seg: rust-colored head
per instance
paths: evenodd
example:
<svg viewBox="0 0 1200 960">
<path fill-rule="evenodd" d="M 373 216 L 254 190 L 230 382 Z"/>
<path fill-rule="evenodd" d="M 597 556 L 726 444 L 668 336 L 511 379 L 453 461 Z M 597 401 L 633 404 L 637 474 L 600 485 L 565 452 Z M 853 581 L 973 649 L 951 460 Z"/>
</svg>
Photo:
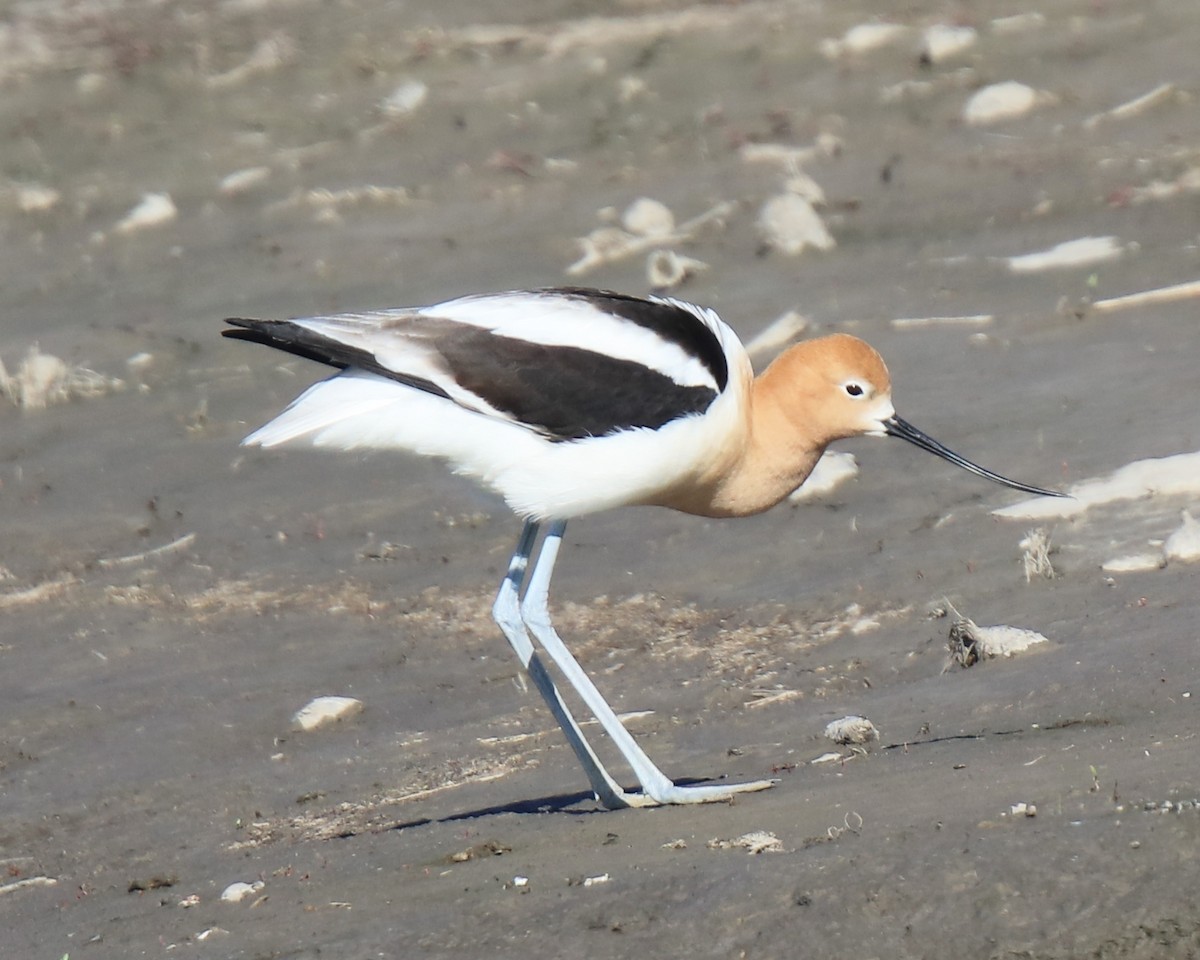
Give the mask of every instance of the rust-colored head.
<svg viewBox="0 0 1200 960">
<path fill-rule="evenodd" d="M 763 374 L 759 390 L 779 405 L 804 433 L 823 444 L 838 439 L 862 435 L 886 435 L 888 419 L 896 413 L 892 404 L 890 375 L 881 357 L 870 345 L 851 335 L 839 333 L 796 344 L 780 355 Z"/>
</svg>

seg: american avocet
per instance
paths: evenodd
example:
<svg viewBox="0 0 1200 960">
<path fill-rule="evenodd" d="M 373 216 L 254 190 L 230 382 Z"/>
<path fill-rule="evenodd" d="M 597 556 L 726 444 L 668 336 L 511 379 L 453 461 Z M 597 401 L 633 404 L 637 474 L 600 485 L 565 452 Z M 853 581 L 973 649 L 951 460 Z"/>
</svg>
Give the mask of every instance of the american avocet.
<svg viewBox="0 0 1200 960">
<path fill-rule="evenodd" d="M 952 452 L 895 414 L 887 369 L 875 349 L 853 336 L 837 334 L 793 345 L 756 378 L 738 337 L 713 311 L 680 300 L 570 288 L 470 296 L 427 307 L 287 320 L 231 319 L 226 336 L 262 343 L 339 368 L 341 372 L 308 388 L 280 415 L 242 441 L 267 448 L 298 439 L 336 449 L 397 448 L 443 458 L 498 492 L 526 522 L 493 606 L 493 616 L 565 733 L 599 800 L 610 808 L 712 801 L 772 786 L 773 780 L 677 786 L 649 759 L 557 635 L 547 612 L 550 580 L 568 518 L 622 505 L 658 505 L 706 517 L 735 517 L 766 511 L 801 485 L 829 442 L 858 435 L 897 436 L 989 480 L 1033 494 L 1060 495 L 1002 477 Z M 626 792 L 601 764 L 535 651 L 531 635 L 552 659 L 633 770 L 642 792 Z"/>
</svg>

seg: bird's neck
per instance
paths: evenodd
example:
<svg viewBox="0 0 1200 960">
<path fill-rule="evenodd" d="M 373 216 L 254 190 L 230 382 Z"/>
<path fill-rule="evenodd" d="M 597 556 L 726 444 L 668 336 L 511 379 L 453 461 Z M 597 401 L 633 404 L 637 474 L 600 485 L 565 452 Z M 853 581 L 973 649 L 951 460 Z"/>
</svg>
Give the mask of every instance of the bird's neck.
<svg viewBox="0 0 1200 960">
<path fill-rule="evenodd" d="M 814 418 L 805 413 L 806 404 L 797 405 L 792 371 L 773 364 L 757 378 L 747 383 L 738 442 L 730 447 L 722 462 L 711 464 L 711 473 L 693 486 L 687 497 L 667 505 L 695 514 L 714 517 L 746 516 L 762 512 L 781 502 L 809 476 L 831 438 L 823 438 L 813 434 Z"/>
</svg>

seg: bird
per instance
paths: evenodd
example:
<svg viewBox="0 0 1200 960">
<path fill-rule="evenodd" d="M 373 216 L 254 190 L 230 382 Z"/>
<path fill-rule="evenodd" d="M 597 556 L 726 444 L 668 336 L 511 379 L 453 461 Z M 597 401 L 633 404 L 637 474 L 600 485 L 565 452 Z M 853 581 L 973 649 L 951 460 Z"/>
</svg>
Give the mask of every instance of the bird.
<svg viewBox="0 0 1200 960">
<path fill-rule="evenodd" d="M 282 413 L 246 437 L 242 444 L 270 448 L 296 440 L 341 451 L 396 449 L 438 458 L 499 494 L 524 524 L 493 604 L 494 619 L 559 725 L 600 803 L 611 809 L 720 801 L 773 786 L 777 781 L 675 783 L 646 755 L 555 630 L 548 609 L 550 583 L 568 520 L 625 505 L 654 505 L 705 518 L 745 517 L 766 511 L 800 487 L 830 443 L 859 435 L 899 438 L 987 480 L 1038 496 L 1064 495 L 1003 477 L 953 452 L 895 414 L 889 372 L 881 356 L 864 341 L 841 331 L 788 346 L 757 378 L 738 335 L 712 309 L 663 295 L 642 297 L 576 286 L 468 295 L 429 306 L 280 320 L 228 318 L 224 336 L 266 345 L 338 369 L 300 394 Z M 541 658 L 544 651 L 631 768 L 639 786 L 626 790 L 602 764 Z"/>
</svg>

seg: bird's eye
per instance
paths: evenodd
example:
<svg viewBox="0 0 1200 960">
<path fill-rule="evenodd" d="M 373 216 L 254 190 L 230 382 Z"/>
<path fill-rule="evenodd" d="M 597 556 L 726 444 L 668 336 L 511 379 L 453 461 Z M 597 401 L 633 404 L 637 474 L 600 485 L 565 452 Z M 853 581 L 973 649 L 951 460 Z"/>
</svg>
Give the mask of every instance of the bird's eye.
<svg viewBox="0 0 1200 960">
<path fill-rule="evenodd" d="M 865 393 L 864 387 L 859 383 L 855 381 L 849 381 L 843 386 L 847 394 L 852 397 L 862 397 Z"/>
</svg>

